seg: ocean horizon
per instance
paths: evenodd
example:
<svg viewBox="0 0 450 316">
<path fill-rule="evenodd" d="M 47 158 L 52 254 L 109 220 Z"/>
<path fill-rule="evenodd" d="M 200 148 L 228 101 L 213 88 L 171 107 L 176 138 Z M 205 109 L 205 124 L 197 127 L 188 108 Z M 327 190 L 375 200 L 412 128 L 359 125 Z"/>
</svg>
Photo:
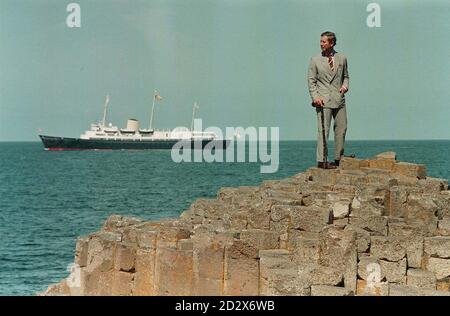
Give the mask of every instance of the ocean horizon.
<svg viewBox="0 0 450 316">
<path fill-rule="evenodd" d="M 34 295 L 68 275 L 67 266 L 73 262 L 76 238 L 100 230 L 104 221 L 112 214 L 138 217 L 148 220 L 179 216 L 197 198 L 214 198 L 221 187 L 259 185 L 265 180 L 286 178 L 315 165 L 315 141 L 284 140 L 279 142 L 279 170 L 275 173 L 260 174 L 260 162 L 237 163 L 173 162 L 169 150 L 125 151 L 69 151 L 53 152 L 45 151 L 41 142 L 0 142 L 0 235 L 2 239 L 0 246 L 0 295 Z M 450 179 L 450 140 L 348 140 L 346 144 L 346 154 L 354 154 L 359 158 L 368 158 L 385 151 L 396 151 L 398 160 L 426 165 L 428 177 Z M 331 141 L 329 151 L 331 159 L 334 145 Z"/>
<path fill-rule="evenodd" d="M 443 139 L 437 138 L 432 138 L 428 139 L 346 139 L 346 142 L 355 142 L 365 141 L 369 142 L 386 141 L 393 142 L 414 141 L 420 142 L 423 141 L 450 141 L 450 139 L 442 138 Z M 0 143 L 37 143 L 41 144 L 43 143 L 39 140 L 0 140 Z M 314 142 L 317 140 L 313 139 L 280 139 L 280 142 Z M 332 143 L 333 142 L 330 138 L 330 142 Z M 72 136 L 76 139 L 78 137 Z M 66 136 L 69 137 L 71 136 Z"/>
</svg>

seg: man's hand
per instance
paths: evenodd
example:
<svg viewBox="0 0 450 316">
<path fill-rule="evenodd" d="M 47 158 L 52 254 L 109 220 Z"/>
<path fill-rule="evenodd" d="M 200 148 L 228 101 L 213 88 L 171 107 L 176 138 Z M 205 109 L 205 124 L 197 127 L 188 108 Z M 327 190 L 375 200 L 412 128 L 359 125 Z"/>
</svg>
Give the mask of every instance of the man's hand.
<svg viewBox="0 0 450 316">
<path fill-rule="evenodd" d="M 317 106 L 323 107 L 324 105 L 324 103 L 323 99 L 319 98 L 315 99 L 314 98 L 313 104 Z"/>
<path fill-rule="evenodd" d="M 343 86 L 339 89 L 339 93 L 344 94 L 348 91 L 348 88 L 344 86 Z"/>
</svg>

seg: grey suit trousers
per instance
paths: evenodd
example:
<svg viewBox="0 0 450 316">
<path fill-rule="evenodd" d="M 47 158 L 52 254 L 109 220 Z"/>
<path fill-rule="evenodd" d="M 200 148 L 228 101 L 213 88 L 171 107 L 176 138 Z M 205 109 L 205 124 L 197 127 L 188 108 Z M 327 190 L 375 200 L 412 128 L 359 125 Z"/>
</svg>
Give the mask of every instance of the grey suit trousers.
<svg viewBox="0 0 450 316">
<path fill-rule="evenodd" d="M 325 134 L 326 140 L 328 143 L 329 131 L 331 123 L 332 116 L 334 120 L 334 134 L 335 142 L 334 159 L 339 161 L 344 154 L 344 149 L 345 137 L 347 129 L 347 120 L 346 107 L 345 105 L 338 108 L 323 108 L 324 114 L 324 118 Z M 317 146 L 316 154 L 318 162 L 324 162 L 324 148 L 322 132 L 321 109 L 318 107 L 316 107 L 318 127 Z"/>
</svg>

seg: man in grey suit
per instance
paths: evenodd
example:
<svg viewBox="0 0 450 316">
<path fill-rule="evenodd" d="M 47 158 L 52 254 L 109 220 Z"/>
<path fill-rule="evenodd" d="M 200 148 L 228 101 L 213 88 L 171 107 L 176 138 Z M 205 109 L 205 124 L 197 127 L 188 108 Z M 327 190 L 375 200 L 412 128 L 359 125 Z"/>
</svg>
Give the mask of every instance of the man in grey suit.
<svg viewBox="0 0 450 316">
<path fill-rule="evenodd" d="M 317 147 L 316 154 L 319 168 L 330 169 L 335 169 L 339 164 L 341 158 L 344 154 L 344 145 L 347 126 L 347 119 L 345 101 L 345 94 L 349 88 L 349 78 L 347 66 L 347 60 L 344 55 L 335 51 L 334 47 L 336 44 L 336 35 L 332 32 L 323 32 L 321 36 L 320 44 L 322 53 L 312 57 L 310 63 L 308 71 L 308 82 L 309 92 L 312 99 L 312 104 L 316 109 L 317 114 L 318 130 Z M 334 120 L 335 150 L 334 155 L 335 163 L 327 163 L 327 142 L 332 116 Z M 323 134 L 323 126 L 325 130 Z"/>
</svg>

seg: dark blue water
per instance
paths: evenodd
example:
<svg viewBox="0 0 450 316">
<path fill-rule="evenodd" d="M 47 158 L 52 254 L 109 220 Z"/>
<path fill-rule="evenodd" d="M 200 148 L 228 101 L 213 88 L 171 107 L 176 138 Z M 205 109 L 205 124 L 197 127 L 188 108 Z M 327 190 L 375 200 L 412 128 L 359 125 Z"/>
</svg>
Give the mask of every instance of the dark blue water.
<svg viewBox="0 0 450 316">
<path fill-rule="evenodd" d="M 278 172 L 273 174 L 260 174 L 260 163 L 173 163 L 169 151 L 102 151 L 46 152 L 40 143 L 0 143 L 0 295 L 32 295 L 68 275 L 66 268 L 73 259 L 76 237 L 97 231 L 110 214 L 120 214 L 152 219 L 177 216 L 198 197 L 214 197 L 221 186 L 258 185 L 265 179 L 277 179 L 293 175 L 313 165 L 315 158 L 315 142 L 281 142 L 280 147 L 280 166 Z M 346 146 L 347 153 L 355 153 L 362 159 L 383 151 L 396 151 L 400 160 L 427 164 L 428 175 L 450 179 L 450 141 L 349 141 Z"/>
</svg>

